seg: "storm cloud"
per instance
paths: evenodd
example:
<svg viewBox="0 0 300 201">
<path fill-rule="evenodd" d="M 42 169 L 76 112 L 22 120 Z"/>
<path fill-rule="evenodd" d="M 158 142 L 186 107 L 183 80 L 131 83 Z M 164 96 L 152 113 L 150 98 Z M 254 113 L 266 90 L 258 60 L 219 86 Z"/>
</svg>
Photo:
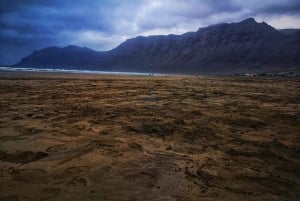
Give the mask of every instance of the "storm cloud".
<svg viewBox="0 0 300 201">
<path fill-rule="evenodd" d="M 134 0 L 127 1 L 123 0 L 54 0 L 48 1 L 44 0 L 0 0 L 0 65 L 7 65 L 16 63 L 23 57 L 28 55 L 34 50 L 43 48 L 49 46 L 65 46 L 71 44 L 81 46 L 85 46 L 97 50 L 109 50 L 128 38 L 134 37 L 139 35 L 174 34 L 180 34 L 189 31 L 196 31 L 198 28 L 218 23 L 239 21 L 249 17 L 253 17 L 258 21 L 264 21 L 277 28 L 300 28 L 300 0 L 266 0 L 262 1 L 258 0 L 247 1 L 241 0 Z"/>
</svg>

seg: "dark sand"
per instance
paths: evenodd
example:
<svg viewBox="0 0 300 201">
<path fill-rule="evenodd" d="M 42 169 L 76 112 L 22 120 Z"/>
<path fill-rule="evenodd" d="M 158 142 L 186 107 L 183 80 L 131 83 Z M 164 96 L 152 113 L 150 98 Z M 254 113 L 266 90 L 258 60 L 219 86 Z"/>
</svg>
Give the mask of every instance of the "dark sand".
<svg viewBox="0 0 300 201">
<path fill-rule="evenodd" d="M 0 72 L 0 201 L 44 201 L 80 201 L 141 200 L 145 201 L 172 200 L 184 201 L 193 200 L 219 200 L 223 201 L 258 200 L 300 200 L 300 79 L 292 78 L 262 78 L 164 77 L 149 77 L 36 73 L 8 73 Z"/>
</svg>

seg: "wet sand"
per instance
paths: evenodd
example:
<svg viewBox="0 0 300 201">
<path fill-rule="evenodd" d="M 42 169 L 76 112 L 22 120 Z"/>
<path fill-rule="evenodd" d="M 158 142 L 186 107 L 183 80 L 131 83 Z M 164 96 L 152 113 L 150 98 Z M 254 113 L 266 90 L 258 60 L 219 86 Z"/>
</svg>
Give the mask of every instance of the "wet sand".
<svg viewBox="0 0 300 201">
<path fill-rule="evenodd" d="M 172 200 L 176 201 L 197 200 L 234 200 L 300 200 L 300 78 L 196 77 L 117 76 L 99 75 L 41 73 L 0 72 L 0 201 L 37 201 L 46 200 L 53 201 L 144 200 Z"/>
</svg>

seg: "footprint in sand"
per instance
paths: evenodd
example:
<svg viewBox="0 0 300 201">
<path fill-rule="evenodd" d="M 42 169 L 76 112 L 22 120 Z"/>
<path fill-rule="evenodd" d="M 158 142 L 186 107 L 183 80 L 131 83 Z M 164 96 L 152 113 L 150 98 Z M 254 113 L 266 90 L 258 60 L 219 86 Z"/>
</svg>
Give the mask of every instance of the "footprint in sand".
<svg viewBox="0 0 300 201">
<path fill-rule="evenodd" d="M 20 181 L 27 183 L 35 183 L 35 182 L 40 180 L 40 178 L 44 176 L 45 172 L 43 169 L 15 169 L 12 167 L 8 169 L 8 173 L 10 174 L 13 179 L 13 180 Z"/>
<path fill-rule="evenodd" d="M 143 146 L 137 143 L 132 143 L 128 145 L 129 148 L 133 150 L 139 151 L 143 151 Z"/>
<path fill-rule="evenodd" d="M 38 152 L 26 151 L 16 154 L 12 154 L 1 151 L 0 152 L 0 160 L 9 162 L 14 163 L 23 163 L 21 164 L 29 163 L 33 161 L 36 161 L 48 156 L 48 154 L 43 152 Z"/>
<path fill-rule="evenodd" d="M 53 146 L 48 147 L 46 151 L 50 153 L 53 153 L 65 150 L 68 148 L 64 145 L 62 144 L 58 144 Z"/>
<path fill-rule="evenodd" d="M 72 186 L 87 186 L 87 179 L 86 179 L 82 177 L 75 177 L 67 183 L 67 185 Z"/>
</svg>

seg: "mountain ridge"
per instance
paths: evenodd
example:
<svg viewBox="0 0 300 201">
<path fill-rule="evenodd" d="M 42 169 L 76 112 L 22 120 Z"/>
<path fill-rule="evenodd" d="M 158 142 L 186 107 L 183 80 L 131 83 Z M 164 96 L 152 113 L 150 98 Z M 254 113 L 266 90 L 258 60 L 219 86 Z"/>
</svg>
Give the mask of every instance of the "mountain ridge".
<svg viewBox="0 0 300 201">
<path fill-rule="evenodd" d="M 267 72 L 300 69 L 300 43 L 298 31 L 292 34 L 288 34 L 276 29 L 264 22 L 258 23 L 251 17 L 240 22 L 232 23 L 224 23 L 201 28 L 194 32 L 188 32 L 181 35 L 168 34 L 168 35 L 140 36 L 128 39 L 111 50 L 102 52 L 83 47 L 69 46 L 63 48 L 55 47 L 46 48 L 34 52 L 20 61 L 14 66 L 23 67 L 72 68 L 94 70 L 117 71 L 142 72 L 173 73 L 185 73 L 222 74 L 246 72 Z"/>
</svg>

